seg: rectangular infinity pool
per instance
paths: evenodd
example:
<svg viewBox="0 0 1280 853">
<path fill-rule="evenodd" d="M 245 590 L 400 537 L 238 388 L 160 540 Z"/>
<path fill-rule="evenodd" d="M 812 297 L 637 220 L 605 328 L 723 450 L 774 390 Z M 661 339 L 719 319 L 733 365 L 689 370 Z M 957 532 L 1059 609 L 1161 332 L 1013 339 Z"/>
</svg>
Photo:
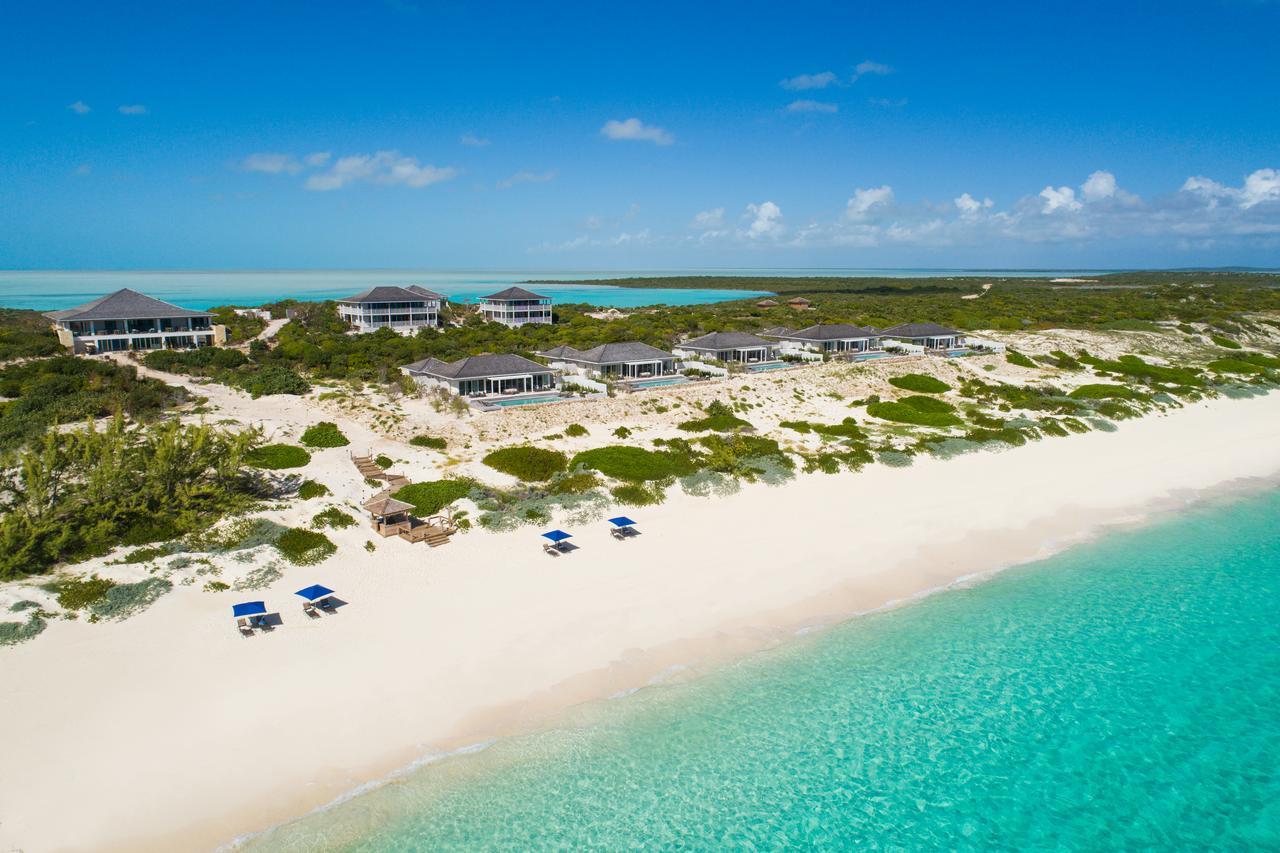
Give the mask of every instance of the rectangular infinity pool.
<svg viewBox="0 0 1280 853">
<path fill-rule="evenodd" d="M 505 399 L 482 400 L 482 404 L 502 407 L 509 407 L 539 404 L 558 401 L 564 399 L 557 395 L 543 395 L 545 396 Z"/>
<path fill-rule="evenodd" d="M 679 376 L 630 383 L 632 387 L 638 389 L 672 386 L 685 383 L 689 381 L 686 377 Z"/>
<path fill-rule="evenodd" d="M 887 352 L 870 352 L 856 355 L 853 359 L 855 361 L 864 361 L 887 357 L 891 357 L 892 354 Z"/>
<path fill-rule="evenodd" d="M 790 363 L 778 361 L 780 362 L 774 362 L 758 363 L 748 365 L 747 370 L 751 372 L 761 372 L 786 368 L 792 366 Z"/>
</svg>

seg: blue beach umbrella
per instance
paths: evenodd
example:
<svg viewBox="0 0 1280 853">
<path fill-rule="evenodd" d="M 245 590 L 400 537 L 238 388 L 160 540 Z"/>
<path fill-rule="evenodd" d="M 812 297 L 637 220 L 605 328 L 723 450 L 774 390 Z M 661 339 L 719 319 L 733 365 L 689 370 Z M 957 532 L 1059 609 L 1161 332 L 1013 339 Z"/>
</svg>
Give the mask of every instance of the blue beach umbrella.
<svg viewBox="0 0 1280 853">
<path fill-rule="evenodd" d="M 255 601 L 237 604 L 233 606 L 233 616 L 236 618 L 258 616 L 265 615 L 267 611 L 264 601 Z"/>
<path fill-rule="evenodd" d="M 633 526 L 637 523 L 625 516 L 619 516 L 621 517 L 612 518 L 607 521 L 619 528 Z"/>
<path fill-rule="evenodd" d="M 333 590 L 319 584 L 315 584 L 296 592 L 295 594 L 304 598 L 309 601 L 315 601 L 333 594 Z"/>
<path fill-rule="evenodd" d="M 572 537 L 571 534 L 558 529 L 542 534 L 543 537 L 548 539 L 552 542 L 557 544 Z"/>
</svg>

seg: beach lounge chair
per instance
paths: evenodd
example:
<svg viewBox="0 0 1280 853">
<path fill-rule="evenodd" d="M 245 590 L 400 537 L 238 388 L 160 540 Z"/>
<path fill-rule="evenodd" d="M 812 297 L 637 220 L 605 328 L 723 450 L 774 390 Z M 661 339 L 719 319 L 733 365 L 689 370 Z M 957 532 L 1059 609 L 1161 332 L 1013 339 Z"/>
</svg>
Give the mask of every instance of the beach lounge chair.
<svg viewBox="0 0 1280 853">
<path fill-rule="evenodd" d="M 252 636 L 254 634 L 254 630 L 249 624 L 247 620 L 242 618 L 237 620 L 236 622 L 239 632 L 242 637 Z"/>
<path fill-rule="evenodd" d="M 609 523 L 614 526 L 610 529 L 610 533 L 616 540 L 623 540 L 636 534 L 634 527 L 635 522 L 629 518 L 624 516 L 620 516 L 609 519 Z"/>
<path fill-rule="evenodd" d="M 309 601 L 304 601 L 302 604 L 302 609 L 307 616 L 311 618 L 319 618 L 320 614 L 313 603 Z"/>
</svg>

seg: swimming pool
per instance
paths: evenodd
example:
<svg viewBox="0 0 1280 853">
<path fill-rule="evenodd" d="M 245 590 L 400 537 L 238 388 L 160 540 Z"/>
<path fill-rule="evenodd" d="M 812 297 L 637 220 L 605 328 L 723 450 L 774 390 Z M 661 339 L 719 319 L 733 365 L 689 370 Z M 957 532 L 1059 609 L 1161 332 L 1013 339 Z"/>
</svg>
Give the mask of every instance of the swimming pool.
<svg viewBox="0 0 1280 853">
<path fill-rule="evenodd" d="M 780 362 L 770 362 L 751 364 L 747 365 L 747 370 L 751 372 L 761 372 L 786 368 L 792 366 L 790 363 L 778 361 Z"/>
<path fill-rule="evenodd" d="M 864 361 L 888 357 L 890 357 L 894 354 L 886 352 L 868 352 L 855 355 L 853 359 L 855 361 Z"/>
<path fill-rule="evenodd" d="M 679 376 L 663 378 L 630 383 L 632 388 L 640 389 L 671 386 L 685 383 L 689 381 L 687 377 Z"/>
<path fill-rule="evenodd" d="M 545 395 L 543 396 L 503 399 L 481 400 L 481 404 L 501 407 L 505 408 L 526 405 L 531 405 L 558 401 L 562 399 L 559 395 Z"/>
<path fill-rule="evenodd" d="M 946 350 L 946 357 L 958 357 L 967 355 L 972 353 L 973 351 L 969 349 L 955 349 L 951 350 Z"/>
</svg>

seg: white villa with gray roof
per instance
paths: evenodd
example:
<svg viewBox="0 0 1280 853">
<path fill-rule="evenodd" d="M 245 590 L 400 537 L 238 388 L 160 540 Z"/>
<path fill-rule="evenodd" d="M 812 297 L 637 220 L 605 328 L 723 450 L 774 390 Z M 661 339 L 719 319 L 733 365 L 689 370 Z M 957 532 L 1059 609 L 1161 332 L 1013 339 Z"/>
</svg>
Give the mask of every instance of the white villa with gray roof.
<svg viewBox="0 0 1280 853">
<path fill-rule="evenodd" d="M 962 345 L 966 337 L 962 332 L 934 323 L 904 323 L 885 329 L 881 334 L 883 338 L 902 341 L 928 349 L 948 349 Z"/>
<path fill-rule="evenodd" d="M 819 324 L 796 330 L 778 328 L 764 331 L 762 336 L 780 340 L 782 352 L 791 352 L 801 350 L 831 354 L 850 352 L 864 352 L 878 349 L 880 345 L 880 333 L 874 329 L 847 324 Z"/>
<path fill-rule="evenodd" d="M 553 322 L 551 298 L 534 293 L 523 288 L 513 286 L 493 294 L 480 298 L 480 312 L 485 320 L 499 323 L 513 328 L 529 324 L 549 324 Z"/>
<path fill-rule="evenodd" d="M 468 357 L 451 362 L 428 358 L 406 365 L 401 369 L 423 387 L 436 387 L 464 397 L 477 397 L 555 391 L 557 383 L 556 370 L 515 354 L 487 354 Z"/>
<path fill-rule="evenodd" d="M 43 315 L 51 320 L 60 342 L 72 352 L 88 354 L 134 350 L 186 349 L 223 344 L 227 339 L 227 327 L 214 324 L 212 313 L 186 309 L 126 288 L 73 308 L 50 312 Z"/>
<path fill-rule="evenodd" d="M 680 343 L 673 348 L 674 352 L 679 355 L 707 358 L 724 362 L 758 363 L 775 359 L 778 349 L 777 344 L 752 334 L 740 332 L 715 332 Z"/>
<path fill-rule="evenodd" d="M 680 359 L 673 354 L 641 342 L 606 343 L 587 350 L 578 350 L 569 346 L 560 346 L 538 353 L 553 365 L 574 368 L 598 377 L 609 377 L 627 380 L 672 375 L 679 371 Z"/>
<path fill-rule="evenodd" d="M 447 297 L 416 285 L 402 286 L 379 286 L 337 301 L 339 315 L 358 333 L 374 332 L 382 328 L 389 328 L 402 335 L 412 335 L 422 328 L 434 328 L 440 326 L 440 312 Z"/>
</svg>

